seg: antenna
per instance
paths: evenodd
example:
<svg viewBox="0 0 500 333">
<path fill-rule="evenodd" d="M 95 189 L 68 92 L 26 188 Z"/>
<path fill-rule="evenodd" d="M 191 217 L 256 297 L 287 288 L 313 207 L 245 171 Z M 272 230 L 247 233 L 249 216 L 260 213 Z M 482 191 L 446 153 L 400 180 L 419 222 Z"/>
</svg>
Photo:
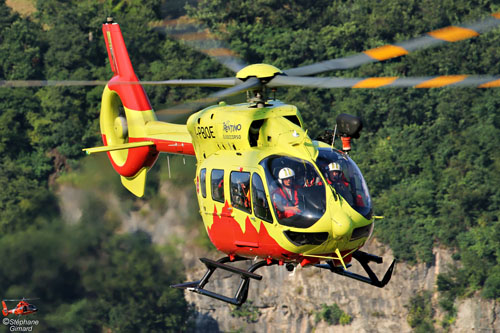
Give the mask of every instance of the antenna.
<svg viewBox="0 0 500 333">
<path fill-rule="evenodd" d="M 332 145 L 331 148 L 334 149 L 334 145 L 337 129 L 337 125 L 336 123 L 334 130 L 332 141 Z"/>
</svg>

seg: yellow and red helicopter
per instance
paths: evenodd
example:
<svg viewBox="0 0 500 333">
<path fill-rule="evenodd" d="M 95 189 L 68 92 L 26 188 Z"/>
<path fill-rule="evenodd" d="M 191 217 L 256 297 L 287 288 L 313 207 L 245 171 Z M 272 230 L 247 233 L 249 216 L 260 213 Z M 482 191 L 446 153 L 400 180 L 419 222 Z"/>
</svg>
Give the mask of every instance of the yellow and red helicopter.
<svg viewBox="0 0 500 333">
<path fill-rule="evenodd" d="M 34 299 L 28 299 L 25 298 L 21 299 L 6 299 L 2 300 L 2 312 L 4 316 L 7 316 L 11 314 L 16 315 L 26 315 L 35 313 L 39 310 L 38 309 L 35 305 L 29 303 L 26 301 L 32 300 L 36 300 Z M 5 302 L 7 301 L 18 301 L 18 303 L 15 308 L 9 310 Z"/>
<path fill-rule="evenodd" d="M 187 86 L 227 87 L 196 105 L 201 106 L 247 90 L 248 102 L 234 105 L 220 102 L 192 114 L 184 125 L 159 122 L 142 87 L 133 70 L 119 25 L 110 18 L 102 26 L 113 76 L 104 89 L 101 108 L 100 123 L 104 146 L 85 149 L 87 153 L 106 152 L 115 170 L 120 174 L 123 185 L 137 196 L 143 196 L 147 172 L 154 164 L 161 152 L 174 154 L 195 155 L 197 162 L 195 183 L 200 212 L 209 237 L 214 246 L 226 256 L 216 261 L 205 258 L 199 259 L 207 266 L 207 273 L 198 281 L 179 284 L 172 287 L 182 288 L 237 305 L 246 302 L 250 279 L 259 280 L 263 277 L 253 272 L 264 266 L 281 265 L 291 271 L 298 265 L 318 267 L 378 287 L 383 287 L 390 281 L 395 265 L 395 259 L 380 280 L 369 266 L 369 262 L 382 263 L 382 258 L 360 250 L 373 232 L 374 223 L 373 208 L 367 185 L 358 167 L 349 156 L 351 138 L 358 138 L 363 125 L 360 118 L 344 114 L 338 116 L 335 132 L 331 138 L 342 137 L 343 149 L 338 151 L 329 140 L 314 140 L 309 137 L 298 108 L 268 97 L 268 89 L 283 86 L 376 88 L 381 87 L 440 87 L 448 85 L 462 86 L 495 87 L 500 85 L 498 77 L 449 76 L 412 78 L 384 78 L 350 79 L 306 76 L 334 69 L 355 67 L 365 63 L 398 57 L 416 49 L 473 37 L 500 24 L 500 14 L 493 14 L 490 18 L 465 26 L 440 29 L 410 41 L 369 50 L 361 54 L 283 71 L 269 64 L 240 65 L 232 66 L 237 72 L 235 78 L 187 80 L 172 80 L 152 83 Z M 230 297 L 207 290 L 205 286 L 217 268 L 241 275 L 242 280 L 234 296 Z M 255 258 L 262 259 L 245 270 L 229 263 Z M 353 258 L 359 262 L 367 275 L 359 275 L 348 270 Z"/>
</svg>

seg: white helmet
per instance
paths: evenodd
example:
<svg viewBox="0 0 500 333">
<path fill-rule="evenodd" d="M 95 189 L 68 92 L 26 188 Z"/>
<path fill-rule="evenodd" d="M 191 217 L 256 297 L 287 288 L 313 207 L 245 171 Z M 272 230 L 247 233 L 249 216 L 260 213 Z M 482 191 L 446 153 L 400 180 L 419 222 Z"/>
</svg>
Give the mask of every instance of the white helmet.
<svg viewBox="0 0 500 333">
<path fill-rule="evenodd" d="M 287 179 L 287 178 L 294 177 L 295 175 L 294 171 L 290 168 L 288 167 L 284 167 L 286 168 L 282 168 L 279 172 L 279 174 L 278 176 L 280 180 Z"/>
<path fill-rule="evenodd" d="M 342 170 L 339 163 L 333 162 L 328 165 L 328 171 L 338 171 L 340 172 Z"/>
</svg>

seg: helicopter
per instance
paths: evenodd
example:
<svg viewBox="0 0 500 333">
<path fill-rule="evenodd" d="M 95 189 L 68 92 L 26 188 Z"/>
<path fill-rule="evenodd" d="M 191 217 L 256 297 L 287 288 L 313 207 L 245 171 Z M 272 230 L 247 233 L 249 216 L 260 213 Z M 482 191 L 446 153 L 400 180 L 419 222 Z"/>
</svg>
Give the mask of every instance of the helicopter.
<svg viewBox="0 0 500 333">
<path fill-rule="evenodd" d="M 262 64 L 227 66 L 238 72 L 235 77 L 216 79 L 195 79 L 148 82 L 139 81 L 133 69 L 119 25 L 110 18 L 103 24 L 103 32 L 113 76 L 104 88 L 101 107 L 100 126 L 104 146 L 84 149 L 87 154 L 106 152 L 123 185 L 136 196 L 143 197 L 147 172 L 155 163 L 160 153 L 196 156 L 197 166 L 194 181 L 202 219 L 211 243 L 226 256 L 218 260 L 200 258 L 208 270 L 200 280 L 171 286 L 194 292 L 239 306 L 247 300 L 250 281 L 263 279 L 255 270 L 277 264 L 292 272 L 297 267 L 315 267 L 381 288 L 388 284 L 395 268 L 395 258 L 381 279 L 374 273 L 368 264 L 384 262 L 381 257 L 360 250 L 373 233 L 375 218 L 368 187 L 359 168 L 349 155 L 351 140 L 359 137 L 363 124 L 359 117 L 346 114 L 338 115 L 333 135 L 311 140 L 297 107 L 269 97 L 268 90 L 283 86 L 299 86 L 323 88 L 351 87 L 355 88 L 404 87 L 426 88 L 453 85 L 458 86 L 499 87 L 499 77 L 450 76 L 411 78 L 379 78 L 349 79 L 307 76 L 334 69 L 355 67 L 368 62 L 380 61 L 404 55 L 414 50 L 473 37 L 500 24 L 500 14 L 496 13 L 489 18 L 463 27 L 447 27 L 407 42 L 379 47 L 360 54 L 282 71 L 272 65 Z M 143 84 L 163 84 L 175 86 L 210 86 L 227 88 L 188 106 L 190 115 L 185 126 L 159 121 L 143 88 Z M 241 276 L 241 281 L 233 298 L 208 290 L 204 287 L 218 268 Z M 248 102 L 230 105 L 220 99 L 247 91 Z M 239 268 L 231 263 L 255 258 L 261 259 L 246 269 Z M 353 259 L 357 260 L 367 275 L 362 275 L 348 271 Z M 333 139 L 341 137 L 342 150 L 334 148 Z"/>
<path fill-rule="evenodd" d="M 2 308 L 3 306 L 2 312 L 4 316 L 8 316 L 9 314 L 20 315 L 26 315 L 35 313 L 39 310 L 38 309 L 35 305 L 28 303 L 27 301 L 31 300 L 35 300 L 38 298 L 31 299 L 24 298 L 20 299 L 6 299 L 2 300 Z M 6 305 L 5 301 L 19 301 L 19 302 L 15 308 L 9 310 Z"/>
<path fill-rule="evenodd" d="M 376 218 L 367 184 L 359 168 L 350 156 L 351 140 L 359 138 L 364 123 L 359 117 L 343 114 L 337 117 L 336 128 L 325 136 L 314 139 L 310 137 L 298 108 L 271 97 L 269 93 L 279 87 L 295 86 L 319 88 L 394 88 L 403 87 L 426 88 L 450 86 L 500 87 L 500 78 L 496 76 L 455 75 L 432 77 L 394 77 L 362 78 L 316 77 L 310 76 L 328 71 L 352 68 L 368 63 L 400 57 L 416 50 L 475 37 L 498 26 L 500 22 L 500 13 L 494 13 L 490 17 L 467 25 L 442 28 L 405 42 L 382 46 L 358 54 L 285 70 L 266 64 L 247 65 L 230 57 L 219 61 L 236 73 L 234 77 L 203 79 L 183 79 L 160 81 L 139 81 L 133 69 L 119 24 L 109 18 L 101 25 L 113 77 L 108 81 L 48 81 L 30 82 L 0 81 L 0 86 L 46 86 L 105 85 L 101 102 L 100 125 L 103 146 L 83 149 L 88 154 L 105 152 L 125 188 L 138 197 L 144 195 L 147 174 L 162 153 L 195 156 L 197 163 L 194 183 L 201 216 L 210 241 L 225 256 L 217 260 L 199 258 L 208 269 L 200 280 L 178 284 L 173 286 L 239 306 L 247 300 L 251 280 L 262 281 L 262 276 L 255 273 L 259 268 L 276 265 L 293 272 L 296 267 L 314 267 L 381 288 L 389 283 L 395 268 L 396 260 L 392 262 L 381 279 L 370 268 L 370 263 L 383 264 L 383 258 L 360 250 L 373 233 Z M 201 100 L 176 107 L 164 113 L 190 114 L 185 125 L 158 121 L 164 110 L 154 111 L 142 86 L 149 84 L 155 85 L 220 87 L 225 88 Z M 204 288 L 217 268 L 241 276 L 241 281 L 234 296 L 226 296 Z M 243 92 L 247 92 L 247 103 L 228 105 L 223 99 Z M 245 270 L 233 263 L 256 258 L 260 260 Z M 353 259 L 361 265 L 366 276 L 349 271 Z M 333 142 L 339 136 L 342 142 L 342 149 L 336 149 Z"/>
</svg>

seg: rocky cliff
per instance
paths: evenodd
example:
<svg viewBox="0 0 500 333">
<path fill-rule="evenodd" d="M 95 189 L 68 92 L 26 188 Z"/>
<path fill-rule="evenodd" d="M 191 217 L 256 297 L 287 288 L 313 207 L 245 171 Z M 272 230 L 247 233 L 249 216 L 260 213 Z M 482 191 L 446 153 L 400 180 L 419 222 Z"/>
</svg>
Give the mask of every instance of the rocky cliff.
<svg viewBox="0 0 500 333">
<path fill-rule="evenodd" d="M 412 332 L 408 320 L 410 299 L 425 290 L 429 291 L 433 294 L 432 301 L 435 311 L 434 318 L 436 330 L 440 330 L 439 319 L 442 315 L 438 310 L 435 286 L 437 275 L 450 267 L 453 263 L 450 254 L 444 249 L 435 250 L 436 264 L 431 266 L 420 264 L 411 266 L 403 262 L 398 263 L 391 281 L 385 288 L 381 289 L 313 267 L 298 268 L 291 274 L 284 267 L 274 266 L 261 269 L 258 273 L 263 275 L 263 281 L 252 283 L 249 295 L 252 305 L 248 311 L 254 313 L 241 317 L 235 317 L 235 307 L 186 291 L 186 298 L 194 304 L 197 311 L 197 332 L 235 331 L 240 329 L 246 332 L 339 332 Z M 450 332 L 500 332 L 500 309 L 497 302 L 484 300 L 477 296 L 455 302 L 458 310 L 456 319 L 450 328 Z M 324 321 L 316 322 L 315 318 L 323 303 L 328 305 L 336 303 L 345 312 L 352 317 L 352 323 L 342 326 L 330 326 Z M 393 257 L 390 249 L 375 241 L 371 241 L 363 249 L 372 253 L 383 255 L 385 261 L 382 265 L 370 264 L 380 277 L 388 267 Z M 226 292 L 238 282 L 238 278 L 231 278 L 226 274 L 207 286 L 218 292 Z M 188 271 L 188 277 L 194 280 L 202 276 L 202 269 Z M 362 273 L 359 266 L 354 261 L 352 271 Z"/>
<path fill-rule="evenodd" d="M 412 298 L 424 291 L 430 291 L 434 312 L 431 318 L 437 331 L 443 330 L 440 324 L 443 314 L 439 311 L 436 284 L 437 275 L 453 267 L 457 264 L 446 249 L 435 249 L 435 263 L 429 266 L 424 264 L 410 265 L 404 262 L 398 262 L 392 279 L 386 287 L 381 289 L 313 267 L 298 268 L 290 274 L 283 266 L 262 267 L 257 273 L 263 276 L 262 281 L 251 281 L 247 304 L 240 309 L 222 302 L 187 291 L 184 294 L 195 310 L 195 332 L 228 332 L 232 331 L 259 332 L 412 332 L 408 322 L 409 310 L 408 306 Z M 187 281 L 195 281 L 201 278 L 205 270 L 198 257 L 217 259 L 222 254 L 192 244 L 186 238 L 196 237 L 199 229 L 187 230 L 184 221 L 195 213 L 189 200 L 196 200 L 191 190 L 170 189 L 165 185 L 160 192 L 169 206 L 163 213 L 152 209 L 149 204 L 143 203 L 141 208 L 129 213 L 122 213 L 123 231 L 142 229 L 148 231 L 156 243 L 163 243 L 173 238 L 182 239 L 178 246 L 183 250 Z M 500 332 L 500 307 L 498 302 L 485 300 L 477 296 L 470 298 L 456 300 L 457 316 L 449 328 L 449 332 Z M 240 280 L 238 276 L 222 271 L 215 273 L 206 288 L 229 296 L 233 295 Z M 393 258 L 392 250 L 375 240 L 370 240 L 362 250 L 384 257 L 384 264 L 369 264 L 379 276 L 383 276 Z M 323 320 L 316 320 L 323 304 L 328 305 L 336 304 L 352 319 L 348 325 L 329 325 Z M 61 207 L 67 219 L 78 219 L 80 214 L 70 198 L 80 195 L 75 188 L 61 187 Z M 119 202 L 109 195 L 109 206 L 119 211 Z M 363 273 L 359 265 L 354 259 L 351 271 Z M 251 265 L 249 261 L 238 263 L 242 267 Z"/>
</svg>

